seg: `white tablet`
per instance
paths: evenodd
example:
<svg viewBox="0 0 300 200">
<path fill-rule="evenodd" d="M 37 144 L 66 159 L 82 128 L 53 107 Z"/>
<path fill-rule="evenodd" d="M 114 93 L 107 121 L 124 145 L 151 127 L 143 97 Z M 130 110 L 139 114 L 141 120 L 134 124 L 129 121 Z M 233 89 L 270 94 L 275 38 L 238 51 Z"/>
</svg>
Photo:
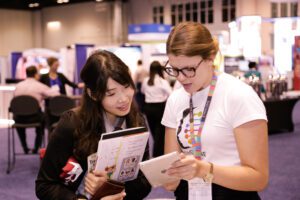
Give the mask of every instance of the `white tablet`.
<svg viewBox="0 0 300 200">
<path fill-rule="evenodd" d="M 170 176 L 166 174 L 166 170 L 171 167 L 172 163 L 180 159 L 179 154 L 178 152 L 173 152 L 168 154 L 154 158 L 153 159 L 142 162 L 139 163 L 140 167 L 140 168 L 146 177 L 149 182 L 153 187 L 157 187 L 170 182 L 174 181 L 179 180 L 178 178 Z"/>
</svg>

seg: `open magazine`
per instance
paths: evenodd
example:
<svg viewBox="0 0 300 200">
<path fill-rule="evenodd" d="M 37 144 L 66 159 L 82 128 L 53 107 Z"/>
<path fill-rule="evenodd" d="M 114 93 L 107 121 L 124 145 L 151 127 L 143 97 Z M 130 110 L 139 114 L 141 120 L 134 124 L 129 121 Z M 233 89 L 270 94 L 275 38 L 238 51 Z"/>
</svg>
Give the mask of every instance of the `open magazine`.
<svg viewBox="0 0 300 200">
<path fill-rule="evenodd" d="M 139 164 L 142 160 L 149 137 L 149 133 L 145 127 L 139 127 L 135 128 L 130 128 L 102 134 L 101 138 L 98 144 L 97 157 L 95 169 L 104 171 L 103 170 L 107 171 L 107 174 L 110 179 L 118 181 L 123 182 L 131 180 L 136 179 L 139 169 Z"/>
</svg>

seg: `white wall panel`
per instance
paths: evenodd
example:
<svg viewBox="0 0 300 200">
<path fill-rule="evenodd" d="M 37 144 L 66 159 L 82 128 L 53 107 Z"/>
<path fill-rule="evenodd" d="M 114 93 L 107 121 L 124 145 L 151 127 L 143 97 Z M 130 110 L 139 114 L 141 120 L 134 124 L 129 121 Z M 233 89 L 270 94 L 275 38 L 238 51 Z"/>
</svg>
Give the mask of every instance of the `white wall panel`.
<svg viewBox="0 0 300 200">
<path fill-rule="evenodd" d="M 33 47 L 33 43 L 32 20 L 32 13 L 28 11 L 13 10 L 5 9 L 0 9 L 0 25 L 1 29 L 0 34 L 0 55 L 8 56 L 10 52 L 15 51 L 21 51 Z"/>
<path fill-rule="evenodd" d="M 96 3 L 92 2 L 90 3 L 72 4 L 72 5 L 57 7 L 52 7 L 46 8 L 42 10 L 42 28 L 43 32 L 42 41 L 44 47 L 50 49 L 57 50 L 62 47 L 76 43 L 94 44 L 103 45 L 107 45 L 112 43 L 112 7 L 110 3 Z M 61 24 L 61 28 L 53 30 L 47 28 L 47 23 L 52 21 L 59 21 Z"/>
</svg>

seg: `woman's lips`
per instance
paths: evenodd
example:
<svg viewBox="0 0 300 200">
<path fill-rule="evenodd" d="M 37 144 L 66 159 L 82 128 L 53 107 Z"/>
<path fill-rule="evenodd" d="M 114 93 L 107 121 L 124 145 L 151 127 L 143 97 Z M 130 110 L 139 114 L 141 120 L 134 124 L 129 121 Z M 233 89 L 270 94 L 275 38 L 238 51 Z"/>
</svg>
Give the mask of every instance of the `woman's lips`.
<svg viewBox="0 0 300 200">
<path fill-rule="evenodd" d="M 190 89 L 192 85 L 191 83 L 187 84 L 182 84 L 182 85 L 186 91 L 187 90 Z"/>
<path fill-rule="evenodd" d="M 127 105 L 122 105 L 118 107 L 117 108 L 121 111 L 127 111 L 129 107 L 129 104 L 125 104 Z"/>
</svg>

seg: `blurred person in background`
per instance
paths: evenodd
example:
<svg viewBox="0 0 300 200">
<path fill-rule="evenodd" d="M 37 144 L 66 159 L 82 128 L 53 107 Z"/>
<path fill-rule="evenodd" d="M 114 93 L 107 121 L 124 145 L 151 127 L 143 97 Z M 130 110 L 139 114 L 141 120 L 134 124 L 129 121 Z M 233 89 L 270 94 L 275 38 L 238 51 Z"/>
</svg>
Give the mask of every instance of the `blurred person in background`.
<svg viewBox="0 0 300 200">
<path fill-rule="evenodd" d="M 53 89 L 53 90 L 57 90 L 60 94 L 65 95 L 67 95 L 65 85 L 68 85 L 74 88 L 83 88 L 85 84 L 81 83 L 76 84 L 67 79 L 63 74 L 58 72 L 59 64 L 60 64 L 58 59 L 54 57 L 50 57 L 46 59 L 49 67 L 49 72 L 46 74 L 41 75 L 40 80 L 43 83 L 47 85 Z M 56 116 L 52 116 L 47 108 L 48 104 L 47 100 L 46 102 L 46 108 L 45 113 L 46 111 L 46 117 L 47 127 L 50 132 L 51 130 L 51 125 L 55 123 L 60 119 Z"/>
<path fill-rule="evenodd" d="M 40 105 L 41 109 L 44 107 L 44 100 L 49 97 L 59 95 L 58 91 L 52 89 L 46 85 L 38 81 L 40 77 L 37 68 L 34 66 L 30 66 L 26 68 L 26 74 L 27 78 L 23 81 L 19 82 L 16 86 L 14 93 L 15 96 L 26 95 L 32 96 L 37 99 Z M 44 124 L 44 115 L 42 111 L 37 115 L 29 117 L 14 116 L 14 120 L 18 123 L 31 123 L 35 122 L 40 121 Z M 36 128 L 36 135 L 34 147 L 31 153 L 37 153 L 41 145 L 42 139 L 44 132 L 44 126 Z M 22 146 L 25 154 L 29 154 L 30 150 L 27 145 L 25 128 L 17 128 L 17 132 Z"/>
<path fill-rule="evenodd" d="M 46 74 L 41 75 L 40 81 L 45 84 L 56 89 L 57 90 L 62 94 L 66 95 L 66 91 L 65 86 L 66 84 L 72 87 L 73 88 L 83 88 L 84 84 L 82 83 L 75 84 L 68 79 L 61 73 L 60 73 L 57 71 L 59 66 L 59 61 L 57 58 L 53 57 L 49 57 L 47 60 L 47 61 L 49 68 L 49 72 Z"/>
<path fill-rule="evenodd" d="M 138 60 L 137 63 L 137 68 L 134 75 L 133 80 L 135 81 L 136 89 L 136 93 L 135 98 L 141 111 L 144 112 L 145 96 L 141 91 L 141 88 L 143 80 L 149 75 L 148 71 L 143 67 L 143 63 L 142 60 Z"/>
<path fill-rule="evenodd" d="M 164 79 L 163 69 L 161 65 L 158 61 L 153 61 L 150 66 L 150 76 L 144 79 L 142 85 L 141 90 L 145 95 L 145 103 L 144 112 L 146 116 L 154 142 L 153 151 L 153 158 L 164 154 L 164 140 L 165 136 L 164 131 L 165 131 L 164 127 L 161 123 L 166 101 L 168 97 L 171 93 L 172 89 L 168 81 Z"/>
<path fill-rule="evenodd" d="M 257 64 L 256 62 L 250 61 L 248 65 L 249 69 L 244 75 L 245 78 L 249 78 L 251 76 L 255 76 L 259 78 L 261 81 L 261 73 L 258 71 Z"/>
</svg>

